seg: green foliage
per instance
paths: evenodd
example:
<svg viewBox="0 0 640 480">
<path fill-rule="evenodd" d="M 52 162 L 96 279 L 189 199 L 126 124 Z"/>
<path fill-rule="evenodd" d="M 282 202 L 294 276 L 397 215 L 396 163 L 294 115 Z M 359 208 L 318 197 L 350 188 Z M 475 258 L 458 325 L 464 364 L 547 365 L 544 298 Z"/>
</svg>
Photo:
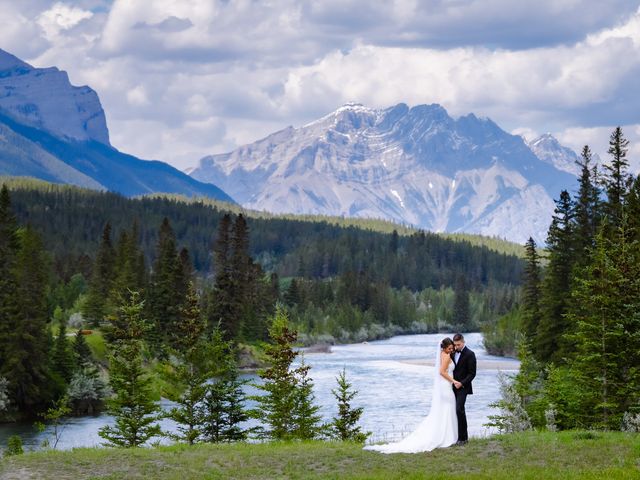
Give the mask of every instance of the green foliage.
<svg viewBox="0 0 640 480">
<path fill-rule="evenodd" d="M 96 367 L 89 364 L 84 364 L 84 366 L 76 371 L 71 378 L 67 391 L 67 395 L 74 414 L 78 415 L 87 414 L 94 414 L 102 408 L 103 401 L 107 393 L 106 383 L 101 379 Z"/>
<path fill-rule="evenodd" d="M 18 455 L 22 455 L 24 452 L 23 447 L 23 443 L 21 437 L 17 435 L 13 435 L 8 438 L 7 447 L 4 452 L 4 456 L 6 457 Z"/>
<path fill-rule="evenodd" d="M 118 310 L 117 316 L 113 317 L 114 329 L 110 367 L 110 385 L 115 395 L 107 404 L 109 413 L 115 416 L 115 425 L 102 427 L 99 432 L 100 436 L 110 443 L 107 444 L 122 447 L 136 447 L 161 434 L 160 426 L 155 424 L 159 407 L 151 400 L 150 387 L 151 381 L 143 368 L 142 357 L 144 346 L 144 337 L 148 326 L 143 316 L 144 303 L 140 300 L 139 292 L 130 292 L 129 299 Z"/>
<path fill-rule="evenodd" d="M 491 427 L 496 427 L 500 433 L 515 433 L 530 430 L 532 427 L 529 416 L 523 404 L 522 397 L 519 395 L 515 381 L 507 375 L 500 373 L 498 378 L 500 385 L 501 399 L 489 405 L 500 410 L 499 415 L 489 415 L 489 422 L 485 425 Z"/>
<path fill-rule="evenodd" d="M 370 432 L 363 432 L 358 423 L 363 412 L 363 407 L 353 407 L 352 402 L 358 392 L 352 389 L 352 385 L 348 381 L 346 375 L 346 369 L 343 369 L 336 378 L 337 384 L 337 389 L 332 389 L 332 393 L 337 402 L 338 410 L 338 415 L 334 417 L 329 427 L 331 436 L 337 440 L 364 443 L 370 435 Z"/>
<path fill-rule="evenodd" d="M 74 357 L 76 366 L 79 367 L 92 363 L 93 358 L 91 349 L 82 331 L 78 330 L 75 335 L 72 347 Z"/>
<path fill-rule="evenodd" d="M 9 383 L 6 378 L 0 376 L 0 412 L 7 410 L 10 402 L 8 394 L 8 387 Z"/>
<path fill-rule="evenodd" d="M 87 297 L 84 304 L 83 315 L 90 323 L 94 327 L 98 327 L 108 313 L 110 313 L 110 306 L 108 303 L 113 283 L 113 275 L 115 255 L 111 239 L 111 225 L 108 221 L 104 226 L 102 233 L 102 239 L 95 260 L 93 267 L 93 273 L 90 280 L 88 288 Z"/>
<path fill-rule="evenodd" d="M 279 440 L 309 439 L 318 434 L 320 429 L 317 408 L 313 405 L 312 384 L 307 375 L 309 367 L 305 365 L 292 369 L 292 364 L 298 353 L 292 349 L 298 333 L 290 329 L 287 313 L 280 306 L 276 312 L 269 331 L 271 342 L 266 348 L 266 353 L 270 366 L 258 372 L 264 383 L 255 385 L 264 395 L 252 397 L 257 403 L 257 407 L 253 415 L 265 424 L 258 433 L 260 437 Z"/>
<path fill-rule="evenodd" d="M 526 264 L 522 288 L 523 292 L 522 309 L 522 330 L 527 342 L 533 342 L 537 331 L 540 318 L 541 284 L 540 261 L 536 248 L 536 242 L 530 237 L 525 245 L 525 252 Z"/>
<path fill-rule="evenodd" d="M 522 319 L 523 315 L 520 309 L 515 309 L 510 312 L 500 317 L 494 322 L 486 324 L 482 329 L 483 335 L 483 344 L 488 353 L 492 355 L 516 357 L 518 344 L 522 336 Z"/>
<path fill-rule="evenodd" d="M 66 323 L 63 319 L 60 324 L 58 333 L 53 348 L 53 358 L 52 367 L 55 372 L 63 378 L 66 383 L 69 382 L 76 368 L 76 364 L 73 351 L 67 337 Z"/>
<path fill-rule="evenodd" d="M 203 425 L 203 434 L 206 441 L 214 443 L 242 441 L 248 438 L 249 431 L 242 428 L 241 424 L 250 418 L 245 406 L 246 397 L 242 387 L 248 382 L 239 379 L 234 352 L 230 344 L 224 343 L 219 332 L 215 332 L 213 343 L 223 347 L 220 368 L 212 382 L 208 384 L 203 405 L 204 420 Z"/>
<path fill-rule="evenodd" d="M 51 426 L 53 427 L 52 436 L 52 441 L 47 439 L 43 442 L 43 446 L 56 449 L 65 427 L 64 420 L 62 420 L 71 413 L 71 409 L 69 406 L 69 399 L 66 395 L 61 397 L 53 403 L 41 417 Z M 37 424 L 42 432 L 44 429 L 44 424 Z"/>
</svg>

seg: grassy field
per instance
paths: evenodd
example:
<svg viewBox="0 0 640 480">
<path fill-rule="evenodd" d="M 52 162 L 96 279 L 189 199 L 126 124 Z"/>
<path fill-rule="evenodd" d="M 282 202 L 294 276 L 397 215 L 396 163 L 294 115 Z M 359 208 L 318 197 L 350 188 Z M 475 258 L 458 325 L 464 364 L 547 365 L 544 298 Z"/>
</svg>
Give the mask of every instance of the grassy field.
<svg viewBox="0 0 640 480">
<path fill-rule="evenodd" d="M 0 465 L 0 479 L 174 479 L 179 480 L 204 479 L 419 479 L 451 477 L 469 479 L 636 479 L 640 478 L 640 438 L 637 434 L 590 432 L 564 432 L 560 433 L 528 433 L 473 440 L 466 446 L 438 450 L 429 453 L 384 455 L 362 450 L 360 445 L 318 442 L 279 444 L 198 445 L 193 447 L 182 445 L 149 449 L 120 450 L 112 449 L 80 449 L 64 452 L 55 451 L 32 453 L 4 459 Z"/>
</svg>

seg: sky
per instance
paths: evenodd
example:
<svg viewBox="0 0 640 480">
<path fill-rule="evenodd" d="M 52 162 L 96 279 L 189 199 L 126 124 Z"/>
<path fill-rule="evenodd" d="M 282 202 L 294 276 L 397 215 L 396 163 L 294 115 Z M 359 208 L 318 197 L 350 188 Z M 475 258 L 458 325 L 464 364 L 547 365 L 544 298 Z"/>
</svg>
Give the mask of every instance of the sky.
<svg viewBox="0 0 640 480">
<path fill-rule="evenodd" d="M 351 101 L 381 109 L 403 102 L 412 105 L 439 103 L 454 117 L 471 113 L 492 119 L 505 130 L 530 139 L 547 131 L 578 152 L 585 143 L 605 159 L 610 132 L 619 125 L 631 143 L 629 158 L 640 167 L 640 1 L 614 0 L 321 0 L 74 0 L 58 2 L 35 0 L 0 0 L 0 47 L 36 67 L 55 66 L 68 72 L 73 85 L 88 85 L 97 91 L 105 110 L 112 146 L 141 158 L 162 160 L 180 169 L 196 166 L 204 155 L 227 152 L 286 127 L 304 125 Z"/>
</svg>

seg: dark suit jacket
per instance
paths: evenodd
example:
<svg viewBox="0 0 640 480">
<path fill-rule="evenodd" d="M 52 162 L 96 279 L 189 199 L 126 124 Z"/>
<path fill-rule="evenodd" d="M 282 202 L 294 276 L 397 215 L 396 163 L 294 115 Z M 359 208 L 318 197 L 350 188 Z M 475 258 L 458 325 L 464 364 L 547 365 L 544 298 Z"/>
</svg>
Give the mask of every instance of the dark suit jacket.
<svg viewBox="0 0 640 480">
<path fill-rule="evenodd" d="M 467 394 L 473 394 L 472 381 L 476 375 L 476 358 L 474 352 L 465 346 L 465 348 L 461 351 L 459 361 L 455 363 L 455 352 L 451 354 L 452 360 L 454 360 L 455 365 L 453 372 L 453 378 L 463 384 L 463 388 L 466 390 Z"/>
</svg>

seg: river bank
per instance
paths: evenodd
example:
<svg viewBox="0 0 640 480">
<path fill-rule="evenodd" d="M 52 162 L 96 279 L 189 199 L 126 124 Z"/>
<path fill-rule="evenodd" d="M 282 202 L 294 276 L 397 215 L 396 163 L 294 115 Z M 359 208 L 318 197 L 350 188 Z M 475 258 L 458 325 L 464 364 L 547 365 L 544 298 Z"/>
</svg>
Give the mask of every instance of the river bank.
<svg viewBox="0 0 640 480">
<path fill-rule="evenodd" d="M 471 440 L 465 447 L 453 447 L 425 453 L 385 455 L 363 450 L 360 445 L 337 442 L 276 443 L 215 445 L 207 444 L 131 449 L 79 449 L 64 452 L 50 451 L 33 453 L 7 458 L 0 462 L 0 477 L 4 480 L 77 480 L 102 478 L 135 480 L 152 478 L 160 480 L 243 479 L 285 478 L 290 479 L 368 479 L 372 480 L 446 478 L 453 476 L 468 479 L 516 480 L 523 479 L 631 479 L 640 477 L 640 466 L 637 453 L 640 449 L 640 436 L 618 432 L 567 431 L 558 433 L 546 432 L 530 432 Z"/>
</svg>

